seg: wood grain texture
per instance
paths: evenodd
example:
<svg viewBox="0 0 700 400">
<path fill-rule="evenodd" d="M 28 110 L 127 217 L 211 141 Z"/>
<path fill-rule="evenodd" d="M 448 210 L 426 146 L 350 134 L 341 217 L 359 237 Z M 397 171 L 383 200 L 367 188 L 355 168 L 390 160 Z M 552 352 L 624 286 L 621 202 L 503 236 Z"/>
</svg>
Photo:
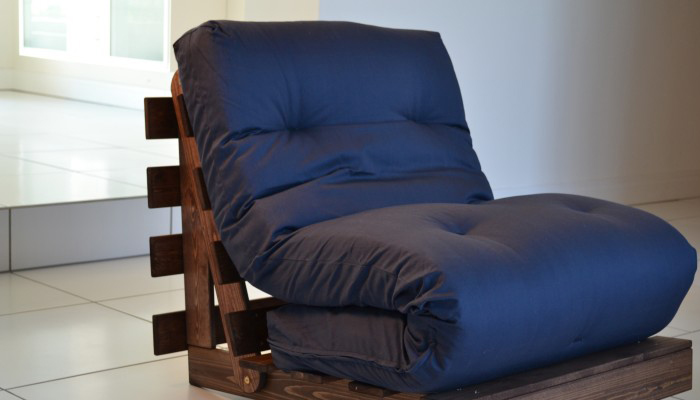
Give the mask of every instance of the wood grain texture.
<svg viewBox="0 0 700 400">
<path fill-rule="evenodd" d="M 180 274 L 184 273 L 183 250 L 183 241 L 181 233 L 172 235 L 154 236 L 149 239 L 151 276 L 158 277 Z"/>
<path fill-rule="evenodd" d="M 199 199 L 199 203 L 203 211 L 211 210 L 211 206 L 202 169 L 198 166 L 194 171 L 194 176 L 196 184 L 196 191 Z"/>
<path fill-rule="evenodd" d="M 640 343 L 632 353 L 626 345 L 622 350 L 622 358 L 632 357 L 633 362 L 624 366 L 614 365 L 611 370 L 608 356 L 619 349 L 611 350 L 561 363 L 546 369 L 546 374 L 541 370 L 534 370 L 489 382 L 444 393 L 423 395 L 414 393 L 391 393 L 381 390 L 371 394 L 349 390 L 350 381 L 338 378 L 334 381 L 303 379 L 301 373 L 268 370 L 266 386 L 256 393 L 245 393 L 233 385 L 226 386 L 225 371 L 216 371 L 215 363 L 218 356 L 221 370 L 221 360 L 227 358 L 224 353 L 213 354 L 201 353 L 193 354 L 190 348 L 190 363 L 196 364 L 193 383 L 254 399 L 375 399 L 382 396 L 388 399 L 461 400 L 480 399 L 484 400 L 505 399 L 532 400 L 539 399 L 570 400 L 617 399 L 662 399 L 690 389 L 692 378 L 692 352 L 687 341 L 678 339 L 654 338 L 651 343 Z M 581 363 L 588 365 L 582 369 L 591 369 L 595 372 L 577 380 L 571 375 L 571 371 L 581 367 Z M 561 370 L 558 378 L 543 385 L 528 386 L 528 381 L 540 382 L 543 375 L 551 377 Z M 513 391 L 514 387 L 522 386 L 525 381 L 526 391 Z M 598 362 L 590 362 L 597 358 Z"/>
<path fill-rule="evenodd" d="M 202 235 L 201 216 L 198 210 L 191 168 L 187 168 L 189 163 L 188 159 L 190 150 L 186 142 L 191 136 L 191 129 L 184 105 L 181 99 L 182 95 L 177 72 L 173 78 L 171 88 L 179 134 L 179 155 L 181 166 L 180 170 L 183 253 L 185 294 L 187 329 L 187 341 L 189 345 L 212 349 L 216 345 L 214 312 L 214 294 L 212 278 L 210 274 L 205 250 L 199 245 Z"/>
<path fill-rule="evenodd" d="M 151 167 L 147 168 L 147 184 L 148 208 L 176 207 L 181 205 L 180 178 L 179 166 L 169 166 L 165 167 Z"/>
<path fill-rule="evenodd" d="M 319 384 L 323 384 L 332 382 L 342 379 L 328 375 L 318 373 L 314 373 L 299 371 L 291 371 L 290 374 L 291 378 L 297 380 Z"/>
<path fill-rule="evenodd" d="M 176 92 L 173 91 L 173 99 L 176 110 L 180 110 L 178 117 L 178 129 L 180 134 L 179 137 L 185 136 L 190 138 L 194 136 L 194 134 L 187 111 L 186 106 L 180 85 L 177 71 L 174 77 L 178 77 Z M 172 85 L 171 88 L 172 91 Z"/>
<path fill-rule="evenodd" d="M 371 385 L 356 381 L 352 381 L 348 383 L 348 388 L 351 392 L 355 392 L 381 398 L 387 397 L 397 393 L 398 392 L 387 389 Z"/>
<path fill-rule="evenodd" d="M 178 138 L 178 127 L 172 97 L 153 97 L 144 99 L 145 129 L 146 139 L 173 139 Z"/>
<path fill-rule="evenodd" d="M 544 389 L 538 392 L 525 395 L 515 398 L 521 400 L 533 400 L 540 399 L 563 400 L 629 399 L 651 400 L 664 399 L 668 397 L 692 389 L 692 350 L 685 350 L 631 365 L 557 386 Z"/>
<path fill-rule="evenodd" d="M 152 320 L 153 338 L 153 347 L 155 355 L 162 355 L 182 351 L 187 349 L 186 334 L 186 321 L 184 317 L 184 313 L 178 312 L 154 315 Z"/>
<path fill-rule="evenodd" d="M 227 314 L 224 321 L 229 324 L 232 335 L 232 345 L 229 349 L 237 356 L 241 356 L 247 354 L 258 353 L 269 349 L 269 345 L 267 341 L 268 335 L 266 313 L 287 303 L 272 297 L 251 300 L 246 310 L 233 312 Z"/>
<path fill-rule="evenodd" d="M 243 368 L 247 368 L 249 369 L 267 373 L 272 372 L 276 369 L 271 354 L 266 354 L 243 357 L 239 359 L 239 365 Z"/>
<path fill-rule="evenodd" d="M 218 268 L 212 268 L 216 255 L 212 244 L 220 239 L 216 229 L 207 194 L 202 190 L 201 165 L 197 147 L 193 135 L 193 131 L 188 118 L 177 72 L 173 78 L 171 87 L 179 129 L 180 157 L 180 177 L 182 184 L 183 237 L 187 304 L 187 323 L 189 344 L 211 349 L 213 331 L 211 313 L 213 309 L 212 282 L 215 287 L 222 321 L 226 321 L 225 315 L 246 309 L 248 305 L 248 297 L 244 282 L 221 284 L 222 280 Z M 229 367 L 236 382 L 245 392 L 252 392 L 259 389 L 264 384 L 265 376 L 259 372 L 240 368 L 237 357 L 251 354 L 236 354 L 229 352 Z M 229 348 L 233 348 L 233 334 L 230 330 L 230 324 L 224 322 L 224 328 Z M 199 320 L 201 311 L 207 313 L 205 320 Z M 191 341 L 191 334 L 195 335 L 196 341 Z M 191 272 L 188 285 L 188 269 Z M 192 289 L 188 293 L 188 286 Z"/>
<path fill-rule="evenodd" d="M 227 314 L 225 318 L 229 325 L 233 335 L 230 350 L 235 355 L 239 356 L 263 351 L 269 349 L 267 339 L 268 335 L 266 314 L 266 310 L 246 310 L 244 311 L 234 312 Z"/>
<path fill-rule="evenodd" d="M 627 375 L 646 374 L 645 362 L 689 350 L 691 342 L 687 340 L 661 337 L 653 337 L 642 342 L 588 355 L 550 366 L 531 370 L 496 380 L 463 388 L 458 392 L 453 392 L 430 395 L 426 398 L 433 400 L 449 400 L 453 399 L 468 400 L 484 399 L 495 400 L 515 399 L 550 390 L 555 387 L 566 389 L 569 384 L 590 378 L 592 382 L 602 381 L 617 376 L 622 371 Z M 679 379 L 684 380 L 683 375 L 690 372 L 676 371 Z M 577 395 L 572 391 L 568 395 L 573 397 Z M 634 365 L 628 370 L 623 369 Z M 634 379 L 632 376 L 624 379 Z M 638 398 L 636 397 L 621 397 L 625 398 Z"/>
<path fill-rule="evenodd" d="M 153 328 L 154 350 L 154 355 L 160 355 L 183 351 L 188 349 L 187 326 L 186 311 L 179 311 L 162 314 L 153 315 Z M 226 338 L 221 320 L 218 311 L 218 306 L 216 306 L 213 314 L 214 324 L 214 344 L 219 344 L 226 343 Z"/>
<path fill-rule="evenodd" d="M 215 268 L 219 271 L 219 279 L 218 284 L 227 284 L 244 281 L 243 279 L 239 274 L 229 256 L 224 246 L 221 241 L 215 241 L 213 244 L 213 252 L 215 256 L 213 262 L 215 263 L 210 267 Z"/>
<path fill-rule="evenodd" d="M 331 400 L 347 400 L 351 399 L 366 400 L 376 400 L 377 397 L 363 394 L 350 392 L 348 388 L 349 380 L 337 379 L 331 382 L 317 383 L 292 378 L 292 374 L 277 369 L 267 375 L 266 385 L 259 391 L 252 393 L 245 392 L 235 383 L 235 379 L 231 377 L 227 362 L 228 356 L 224 351 L 214 349 L 190 348 L 188 357 L 190 373 L 190 382 L 194 385 L 222 391 L 247 398 L 270 400 L 295 400 L 308 399 Z M 417 394 L 411 394 L 399 393 L 385 398 L 396 400 L 417 400 L 422 397 Z"/>
</svg>

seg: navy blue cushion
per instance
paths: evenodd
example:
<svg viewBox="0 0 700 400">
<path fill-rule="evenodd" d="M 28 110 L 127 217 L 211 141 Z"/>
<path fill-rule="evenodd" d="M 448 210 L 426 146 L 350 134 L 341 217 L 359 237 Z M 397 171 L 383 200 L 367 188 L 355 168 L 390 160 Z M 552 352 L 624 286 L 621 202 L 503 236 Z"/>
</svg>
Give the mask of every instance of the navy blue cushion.
<svg viewBox="0 0 700 400">
<path fill-rule="evenodd" d="M 696 266 L 696 252 L 673 227 L 651 214 L 621 205 L 579 196 L 547 194 L 507 198 L 479 204 L 416 204 L 372 210 L 305 227 L 271 255 L 258 271 L 263 290 L 271 290 L 299 305 L 284 307 L 267 317 L 275 364 L 282 368 L 320 371 L 402 391 L 440 391 L 475 383 L 646 338 L 669 324 L 692 282 Z M 292 277 L 293 285 L 285 284 Z"/>
<path fill-rule="evenodd" d="M 454 70 L 439 35 L 433 32 L 388 29 L 344 22 L 254 23 L 211 20 L 178 39 L 175 49 L 186 105 L 195 133 L 212 207 L 222 240 L 244 278 L 253 280 L 253 260 L 297 229 L 310 224 L 369 209 L 404 204 L 440 202 L 469 203 L 492 199 L 492 193 L 472 146 Z"/>
<path fill-rule="evenodd" d="M 430 32 L 397 30 L 340 22 L 252 23 L 212 21 L 186 33 L 175 45 L 182 86 L 199 151 L 216 223 L 225 246 L 243 278 L 269 293 L 294 304 L 270 313 L 268 322 L 275 363 L 281 368 L 319 371 L 404 391 L 432 391 L 445 390 L 643 338 L 655 333 L 670 321 L 693 280 L 696 252 L 678 232 L 657 217 L 628 207 L 583 197 L 562 195 L 527 196 L 495 201 L 471 144 L 455 74 L 438 34 Z"/>
</svg>

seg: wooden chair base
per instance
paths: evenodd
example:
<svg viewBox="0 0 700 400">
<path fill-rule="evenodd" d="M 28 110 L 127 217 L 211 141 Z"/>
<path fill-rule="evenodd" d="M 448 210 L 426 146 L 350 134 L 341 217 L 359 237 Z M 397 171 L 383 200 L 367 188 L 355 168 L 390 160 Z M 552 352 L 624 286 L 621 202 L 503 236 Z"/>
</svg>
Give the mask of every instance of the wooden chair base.
<svg viewBox="0 0 700 400">
<path fill-rule="evenodd" d="M 269 354 L 261 354 L 268 349 L 267 339 L 266 312 L 284 303 L 274 298 L 255 300 L 248 299 L 245 285 L 219 241 L 202 178 L 199 158 L 177 74 L 172 85 L 173 98 L 146 98 L 146 136 L 150 139 L 179 139 L 180 166 L 148 168 L 148 203 L 151 208 L 181 206 L 183 231 L 181 235 L 172 235 L 151 238 L 151 268 L 153 277 L 184 274 L 186 311 L 153 316 L 154 354 L 165 354 L 188 349 L 190 383 L 195 385 L 255 399 L 311 399 L 334 400 L 387 398 L 392 399 L 460 400 L 479 399 L 661 399 L 691 389 L 692 357 L 691 341 L 656 337 L 637 344 L 618 348 L 450 392 L 435 394 L 396 393 L 385 389 L 337 378 L 303 372 L 287 372 L 276 369 Z M 215 348 L 220 343 L 226 343 L 231 351 Z M 219 300 L 219 306 L 214 305 L 214 292 Z"/>
<path fill-rule="evenodd" d="M 493 381 L 467 387 L 458 390 L 436 394 L 418 394 L 396 393 L 346 380 L 318 375 L 288 372 L 269 367 L 265 386 L 256 393 L 245 393 L 229 378 L 231 371 L 226 351 L 189 347 L 190 384 L 213 389 L 253 399 L 312 399 L 335 400 L 384 398 L 389 399 L 461 400 L 552 399 L 570 400 L 581 399 L 662 399 L 691 389 L 692 379 L 692 355 L 691 342 L 687 340 L 659 337 L 654 337 L 642 342 L 582 357 L 548 367 L 532 370 Z"/>
</svg>

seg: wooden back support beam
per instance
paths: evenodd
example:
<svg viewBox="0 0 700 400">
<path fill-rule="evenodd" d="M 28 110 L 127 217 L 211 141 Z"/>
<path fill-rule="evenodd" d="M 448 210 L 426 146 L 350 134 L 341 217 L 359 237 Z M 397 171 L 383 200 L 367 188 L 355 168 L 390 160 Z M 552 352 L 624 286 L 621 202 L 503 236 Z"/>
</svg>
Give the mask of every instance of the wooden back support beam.
<svg viewBox="0 0 700 400">
<path fill-rule="evenodd" d="M 245 392 L 257 391 L 264 382 L 264 373 L 240 367 L 239 362 L 242 357 L 255 356 L 268 349 L 265 313 L 283 303 L 275 299 L 249 300 L 244 281 L 239 275 L 220 241 L 214 222 L 197 149 L 178 78 L 176 73 L 172 83 L 173 98 L 150 98 L 145 100 L 146 134 L 148 139 L 178 138 L 179 142 L 180 166 L 148 168 L 147 172 L 148 184 L 148 203 L 151 208 L 181 206 L 183 234 L 151 237 L 151 272 L 154 277 L 183 273 L 185 279 L 186 311 L 154 316 L 154 349 L 157 354 L 186 350 L 194 346 L 206 349 L 213 349 L 224 340 L 228 344 L 232 380 Z M 218 297 L 219 306 L 214 308 L 213 293 Z"/>
</svg>

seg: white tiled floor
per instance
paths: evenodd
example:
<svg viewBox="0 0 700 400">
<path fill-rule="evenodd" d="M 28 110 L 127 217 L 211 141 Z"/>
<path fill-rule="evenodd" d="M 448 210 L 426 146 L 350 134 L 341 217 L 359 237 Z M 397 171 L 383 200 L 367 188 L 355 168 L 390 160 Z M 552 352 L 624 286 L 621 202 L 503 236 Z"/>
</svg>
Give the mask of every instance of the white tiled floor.
<svg viewBox="0 0 700 400">
<path fill-rule="evenodd" d="M 145 166 L 173 165 L 178 163 L 177 141 L 173 140 L 146 141 L 144 134 L 144 119 L 142 111 L 132 110 L 9 91 L 0 91 L 0 188 L 0 206 L 11 207 L 130 197 L 145 196 Z"/>
<path fill-rule="evenodd" d="M 140 111 L 9 91 L 0 91 L 0 271 L 138 255 L 147 253 L 147 242 L 136 236 L 169 234 L 173 219 L 168 209 L 148 210 L 146 206 L 146 167 L 178 164 L 178 145 L 176 140 L 146 141 L 144 130 L 144 114 Z M 101 211 L 98 218 L 88 218 L 82 213 L 76 218 L 68 218 L 73 205 L 78 204 L 82 212 L 89 202 L 93 211 Z M 106 232 L 102 230 L 104 226 L 117 226 L 130 231 L 114 242 L 108 235 L 122 234 L 116 230 Z M 51 236 L 50 247 L 40 247 L 35 245 L 41 235 Z"/>
<path fill-rule="evenodd" d="M 232 399 L 236 397 L 193 387 L 188 384 L 186 358 L 179 354 L 169 357 L 154 357 L 151 353 L 151 314 L 180 310 L 183 306 L 182 277 L 150 278 L 147 256 L 126 259 L 0 274 L 0 400 L 79 399 Z M 700 200 L 696 199 L 640 206 L 667 219 L 684 230 L 694 246 L 700 247 L 700 225 L 694 222 L 700 214 Z M 675 320 L 660 334 L 691 339 L 697 344 L 700 338 L 700 281 L 695 281 Z M 675 397 L 684 400 L 700 400 L 700 351 L 695 350 L 694 390 Z"/>
</svg>

